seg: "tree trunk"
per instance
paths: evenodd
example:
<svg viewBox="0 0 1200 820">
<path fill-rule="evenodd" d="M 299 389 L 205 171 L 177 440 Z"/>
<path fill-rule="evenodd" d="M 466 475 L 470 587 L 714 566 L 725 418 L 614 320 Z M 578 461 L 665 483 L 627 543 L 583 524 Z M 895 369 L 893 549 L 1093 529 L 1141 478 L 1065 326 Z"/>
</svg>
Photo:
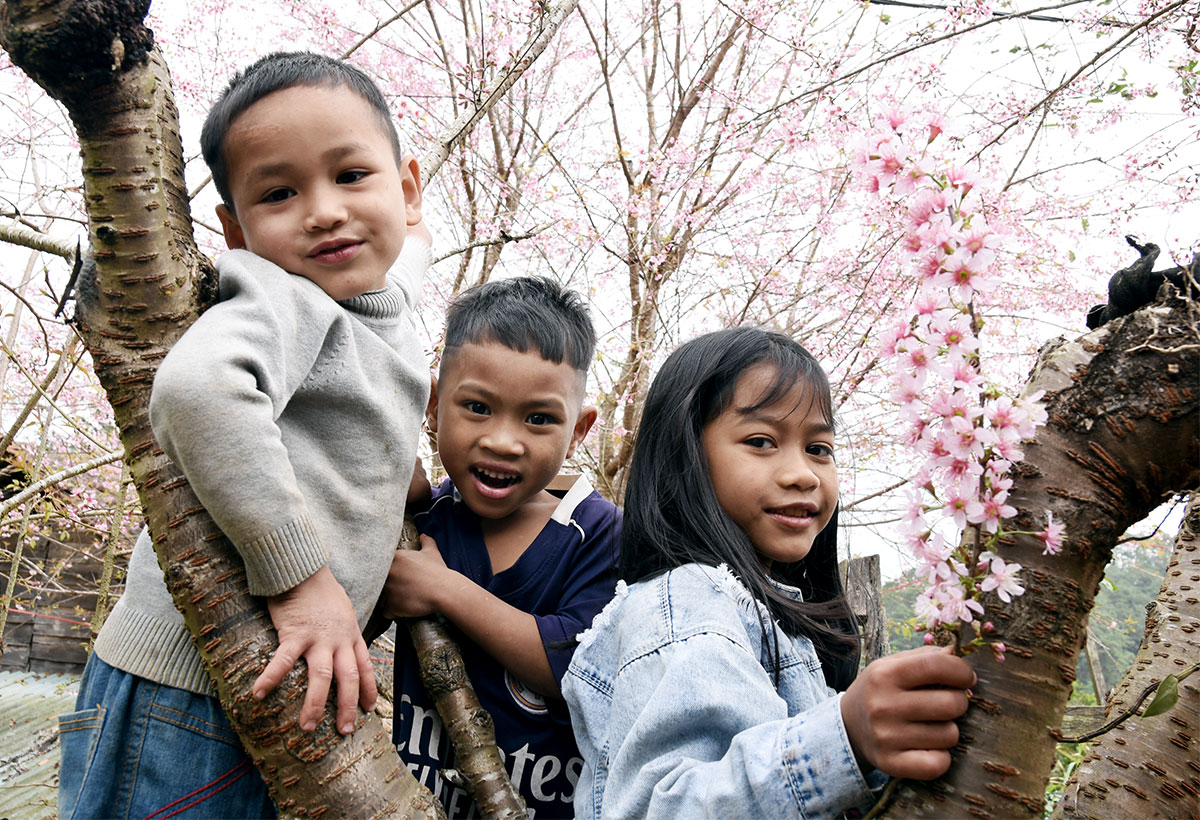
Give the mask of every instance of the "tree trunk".
<svg viewBox="0 0 1200 820">
<path fill-rule="evenodd" d="M 260 703 L 251 698 L 250 685 L 265 666 L 278 641 L 261 601 L 249 596 L 241 559 L 201 506 L 186 481 L 155 443 L 148 423 L 148 394 L 158 362 L 215 293 L 214 271 L 195 246 L 183 177 L 182 149 L 168 71 L 142 20 L 148 5 L 98 1 L 45 3 L 7 1 L 0 13 L 0 41 L 17 65 L 68 108 L 80 140 L 94 271 L 88 266 L 77 285 L 76 324 L 93 357 L 96 372 L 113 407 L 131 475 L 139 494 L 169 587 L 193 634 L 229 717 L 284 815 L 444 817 L 433 799 L 402 766 L 378 717 L 360 714 L 356 733 L 340 737 L 329 712 L 315 733 L 301 732 L 297 719 L 305 683 L 305 669 L 299 664 L 275 693 Z"/>
<path fill-rule="evenodd" d="M 1116 817 L 1200 818 L 1200 766 L 1197 762 L 1197 731 L 1200 727 L 1200 684 L 1191 676 L 1178 685 L 1178 703 L 1166 713 L 1147 718 L 1132 717 L 1093 741 L 1089 752 L 1066 787 L 1054 817 L 1075 820 L 1103 820 Z M 1157 599 L 1147 607 L 1146 633 L 1134 664 L 1108 700 L 1106 718 L 1113 719 L 1130 708 L 1146 688 L 1157 684 L 1168 675 L 1177 675 L 1200 658 L 1200 601 L 1197 596 L 1200 585 L 1200 495 L 1193 494 Z"/>
<path fill-rule="evenodd" d="M 1044 389 L 1049 420 L 1026 449 L 1026 459 L 1014 467 L 1015 484 L 1009 501 L 1019 510 L 1013 527 L 1034 532 L 1045 528 L 1047 511 L 1066 526 L 1066 544 L 1060 556 L 1043 556 L 1043 542 L 1031 536 L 1012 536 L 999 550 L 1005 560 L 1021 563 L 1025 594 L 1005 604 L 993 593 L 984 602 L 995 628 L 993 638 L 1007 645 L 1007 661 L 998 662 L 992 652 L 980 651 L 967 656 L 979 678 L 968 714 L 960 721 L 961 737 L 950 772 L 930 783 L 901 783 L 883 816 L 890 818 L 1002 818 L 1039 816 L 1054 755 L 1053 729 L 1061 723 L 1094 596 L 1118 536 L 1172 493 L 1198 486 L 1200 475 L 1200 308 L 1166 285 L 1159 301 L 1071 342 L 1058 340 L 1043 347 L 1026 390 Z M 1172 771 L 1194 762 L 1195 749 L 1178 751 Z M 1106 812 L 1104 817 L 1137 816 Z"/>
</svg>

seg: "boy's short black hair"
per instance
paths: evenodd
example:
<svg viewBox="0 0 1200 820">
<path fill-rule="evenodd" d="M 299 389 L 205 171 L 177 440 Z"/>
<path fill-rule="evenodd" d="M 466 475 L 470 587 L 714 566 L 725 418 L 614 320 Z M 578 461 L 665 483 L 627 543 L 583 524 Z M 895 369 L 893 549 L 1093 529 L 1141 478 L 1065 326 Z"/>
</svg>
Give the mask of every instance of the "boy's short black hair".
<svg viewBox="0 0 1200 820">
<path fill-rule="evenodd" d="M 585 376 L 591 363 L 596 342 L 595 333 L 586 304 L 579 294 L 546 277 L 526 276 L 488 282 L 470 289 L 457 296 L 448 309 L 443 366 L 454 350 L 464 345 L 494 342 L 523 353 L 535 350 L 545 359 L 557 363 L 566 362 Z"/>
<path fill-rule="evenodd" d="M 380 126 L 391 144 L 398 167 L 403 157 L 399 140 L 385 99 L 374 81 L 359 69 L 343 61 L 312 52 L 275 52 L 265 56 L 234 75 L 207 115 L 201 132 L 201 148 L 203 157 L 211 172 L 215 186 L 225 205 L 232 211 L 233 204 L 229 189 L 228 170 L 225 158 L 224 139 L 234 121 L 249 107 L 271 93 L 297 86 L 344 86 L 367 102 L 376 112 Z"/>
</svg>

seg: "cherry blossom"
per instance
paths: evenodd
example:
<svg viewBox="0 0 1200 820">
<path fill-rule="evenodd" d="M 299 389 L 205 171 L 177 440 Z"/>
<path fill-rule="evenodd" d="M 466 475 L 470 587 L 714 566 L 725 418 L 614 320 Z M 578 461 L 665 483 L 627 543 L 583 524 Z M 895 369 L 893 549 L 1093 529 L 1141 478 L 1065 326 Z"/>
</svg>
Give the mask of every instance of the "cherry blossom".
<svg viewBox="0 0 1200 820">
<path fill-rule="evenodd" d="M 1022 567 L 995 554 L 1001 537 L 1014 532 L 1004 524 L 1018 512 L 1007 500 L 1014 481 L 1007 473 L 1023 456 L 1022 445 L 1047 418 L 1039 394 L 1014 399 L 993 386 L 982 369 L 977 306 L 997 288 L 995 268 L 1004 237 L 990 226 L 984 203 L 997 197 L 977 169 L 937 152 L 949 127 L 939 115 L 893 109 L 878 130 L 862 136 L 858 144 L 866 147 L 856 164 L 861 189 L 891 204 L 883 209 L 901 220 L 896 252 L 905 255 L 918 290 L 909 320 L 896 322 L 883 338 L 881 353 L 893 367 L 892 398 L 899 406 L 902 439 L 922 457 L 901 525 L 905 540 L 927 576 L 928 587 L 917 597 L 916 612 L 930 630 L 974 621 L 984 611 L 980 596 L 993 590 L 1004 603 L 1025 591 L 1018 579 Z M 959 545 L 948 544 L 935 530 L 939 519 L 946 519 L 959 529 L 974 528 L 983 540 L 964 538 Z M 1038 535 L 1050 553 L 1060 550 L 1063 527 L 1049 518 L 1046 530 Z M 992 650 L 1001 661 L 1006 647 L 992 641 Z M 977 637 L 987 633 L 978 623 Z"/>
</svg>

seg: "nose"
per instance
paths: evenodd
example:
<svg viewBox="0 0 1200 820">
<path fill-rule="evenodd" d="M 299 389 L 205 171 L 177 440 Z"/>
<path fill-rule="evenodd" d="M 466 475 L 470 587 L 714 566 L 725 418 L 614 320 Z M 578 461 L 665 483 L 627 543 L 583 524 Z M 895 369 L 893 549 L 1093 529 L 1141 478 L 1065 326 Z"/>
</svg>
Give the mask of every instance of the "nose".
<svg viewBox="0 0 1200 820">
<path fill-rule="evenodd" d="M 523 454 L 524 448 L 522 440 L 515 425 L 503 419 L 493 417 L 494 421 L 488 426 L 484 434 L 480 439 L 480 445 L 494 454 L 504 456 L 518 456 Z"/>
<path fill-rule="evenodd" d="M 804 490 L 812 490 L 820 485 L 820 478 L 804 452 L 796 454 L 792 454 L 782 460 L 776 475 L 777 480 L 781 486 L 798 488 Z"/>
<path fill-rule="evenodd" d="M 305 219 L 305 227 L 307 231 L 326 231 L 337 227 L 346 222 L 348 214 L 343 200 L 335 191 L 323 190 L 314 193 L 310 200 Z"/>
</svg>

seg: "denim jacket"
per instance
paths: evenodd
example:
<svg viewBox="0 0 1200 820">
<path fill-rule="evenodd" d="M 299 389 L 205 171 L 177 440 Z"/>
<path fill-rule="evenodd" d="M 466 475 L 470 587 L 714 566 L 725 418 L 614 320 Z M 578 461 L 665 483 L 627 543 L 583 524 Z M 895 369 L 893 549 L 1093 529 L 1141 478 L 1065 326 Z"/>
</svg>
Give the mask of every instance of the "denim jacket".
<svg viewBox="0 0 1200 820">
<path fill-rule="evenodd" d="M 810 640 L 779 632 L 779 685 L 768 663 L 758 615 L 765 611 L 726 568 L 690 564 L 630 586 L 618 584 L 616 597 L 596 618 L 591 629 L 584 633 L 562 685 L 584 762 L 574 800 L 577 820 L 629 818 L 832 818 L 872 800 L 871 788 L 880 786 L 887 777 L 874 771 L 869 780 L 860 772 L 841 717 L 840 696 L 827 686 Z"/>
</svg>

